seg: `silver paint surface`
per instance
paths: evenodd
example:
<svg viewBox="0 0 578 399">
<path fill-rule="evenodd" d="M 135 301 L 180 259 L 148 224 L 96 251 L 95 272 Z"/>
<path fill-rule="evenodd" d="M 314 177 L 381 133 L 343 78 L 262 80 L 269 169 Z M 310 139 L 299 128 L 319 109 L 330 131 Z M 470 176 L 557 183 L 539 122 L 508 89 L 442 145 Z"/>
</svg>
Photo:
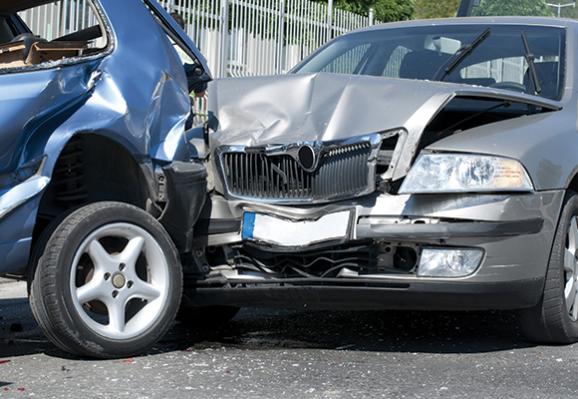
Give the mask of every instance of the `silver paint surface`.
<svg viewBox="0 0 578 399">
<path fill-rule="evenodd" d="M 535 96 L 503 90 L 449 83 L 320 73 L 217 81 L 211 84 L 210 110 L 213 116 L 210 144 L 212 152 L 223 145 L 256 146 L 288 145 L 303 141 L 328 141 L 399 129 L 407 130 L 406 144 L 392 176 L 394 180 L 403 178 L 408 172 L 417 153 L 420 140 L 429 122 L 455 97 L 482 98 L 511 101 L 541 107 L 547 112 L 494 123 L 457 133 L 427 147 L 424 151 L 460 152 L 501 156 L 519 160 L 527 170 L 536 189 L 536 193 L 524 194 L 401 195 L 377 193 L 356 200 L 336 202 L 328 205 L 291 207 L 253 201 L 229 201 L 217 194 L 213 196 L 212 218 L 238 220 L 246 209 L 298 220 L 314 219 L 331 212 L 354 208 L 358 218 L 370 216 L 388 222 L 392 220 L 423 219 L 434 223 L 469 222 L 505 222 L 538 219 L 544 221 L 540 233 L 498 238 L 449 238 L 442 245 L 484 248 L 486 255 L 481 268 L 472 277 L 462 278 L 464 282 L 493 282 L 543 278 L 566 190 L 578 171 L 578 137 L 575 52 L 578 22 L 544 18 L 494 17 L 402 22 L 373 27 L 365 30 L 382 30 L 386 35 L 388 29 L 442 25 L 495 24 L 555 26 L 566 28 L 566 80 L 561 101 L 554 101 Z M 225 244 L 240 242 L 239 234 L 211 236 L 209 242 Z M 417 277 L 398 277 L 412 281 Z M 216 190 L 222 192 L 217 181 Z"/>
</svg>

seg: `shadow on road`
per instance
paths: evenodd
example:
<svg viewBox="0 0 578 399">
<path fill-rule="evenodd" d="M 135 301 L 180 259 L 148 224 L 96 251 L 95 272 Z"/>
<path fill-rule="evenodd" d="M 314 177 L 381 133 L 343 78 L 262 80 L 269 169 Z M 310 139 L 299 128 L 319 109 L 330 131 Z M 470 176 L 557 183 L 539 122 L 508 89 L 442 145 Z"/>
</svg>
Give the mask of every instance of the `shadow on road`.
<svg viewBox="0 0 578 399">
<path fill-rule="evenodd" d="M 230 323 L 217 330 L 207 331 L 193 329 L 177 323 L 167 337 L 148 354 L 154 354 L 185 350 L 189 351 L 211 347 L 224 347 L 256 350 L 315 349 L 361 351 L 433 353 L 481 353 L 508 350 L 530 346 L 521 337 L 517 327 L 515 314 L 507 312 L 474 312 L 470 313 L 383 311 L 377 312 L 312 312 L 245 309 Z M 0 359 L 44 353 L 50 356 L 69 358 L 66 354 L 52 346 L 45 338 L 34 322 L 26 299 L 0 300 Z"/>
<path fill-rule="evenodd" d="M 29 307 L 27 299 L 0 299 L 0 359 L 4 358 L 37 354 L 40 353 L 47 353 L 51 354 L 56 351 L 39 330 L 34 320 Z"/>
<path fill-rule="evenodd" d="M 188 337 L 184 341 L 202 347 L 203 343 L 211 342 L 248 349 L 262 350 L 311 348 L 358 351 L 443 353 L 479 353 L 508 350 L 532 346 L 520 337 L 515 314 L 510 312 L 476 312 L 468 313 L 391 311 L 367 312 L 305 312 L 260 310 L 250 309 L 241 313 L 239 317 L 226 326 L 215 332 L 192 332 L 183 326 L 177 326 L 168 338 L 168 344 L 182 341 L 172 341 L 173 333 L 178 337 Z"/>
</svg>

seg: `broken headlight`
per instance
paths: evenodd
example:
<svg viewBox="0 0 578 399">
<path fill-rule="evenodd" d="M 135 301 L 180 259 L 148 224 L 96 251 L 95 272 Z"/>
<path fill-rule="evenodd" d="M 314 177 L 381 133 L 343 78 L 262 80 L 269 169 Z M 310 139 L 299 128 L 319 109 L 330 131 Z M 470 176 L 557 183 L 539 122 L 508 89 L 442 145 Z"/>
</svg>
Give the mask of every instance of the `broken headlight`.
<svg viewBox="0 0 578 399">
<path fill-rule="evenodd" d="M 516 160 L 491 156 L 460 154 L 426 154 L 420 156 L 404 181 L 400 190 L 400 194 L 445 193 L 478 192 L 497 192 L 501 191 L 514 192 L 525 192 L 534 190 L 531 180 L 523 166 Z"/>
</svg>

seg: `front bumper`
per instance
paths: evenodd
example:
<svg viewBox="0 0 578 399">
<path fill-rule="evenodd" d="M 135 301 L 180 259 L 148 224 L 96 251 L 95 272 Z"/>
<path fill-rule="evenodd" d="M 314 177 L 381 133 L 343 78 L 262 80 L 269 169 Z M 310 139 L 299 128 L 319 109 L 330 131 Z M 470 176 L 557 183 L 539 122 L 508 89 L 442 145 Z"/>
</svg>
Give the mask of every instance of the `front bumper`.
<svg viewBox="0 0 578 399">
<path fill-rule="evenodd" d="M 231 287 L 210 288 L 201 286 L 188 294 L 190 302 L 197 306 L 208 306 L 271 307 L 316 310 L 437 310 L 451 311 L 480 310 L 505 310 L 529 308 L 537 304 L 541 296 L 544 279 L 524 280 L 497 283 L 435 282 L 406 281 L 382 279 L 378 282 L 374 281 L 345 280 L 333 281 L 289 281 L 254 284 L 247 283 Z"/>
<path fill-rule="evenodd" d="M 536 304 L 540 297 L 555 232 L 565 193 L 560 190 L 527 194 L 499 195 L 440 195 L 396 196 L 383 194 L 321 207 L 285 207 L 239 202 L 228 202 L 218 196 L 213 197 L 212 220 L 217 222 L 203 241 L 215 246 L 243 244 L 239 231 L 243 212 L 249 210 L 297 220 L 317 217 L 344 209 L 355 209 L 355 229 L 347 243 L 374 241 L 418 247 L 481 248 L 485 254 L 479 268 L 471 276 L 456 278 L 419 277 L 415 274 L 377 275 L 360 275 L 353 278 L 282 280 L 269 279 L 265 281 L 243 280 L 242 276 L 198 286 L 195 302 L 208 303 L 280 306 L 349 308 L 480 309 L 506 309 L 530 307 Z M 296 250 L 263 246 L 263 251 L 289 252 Z"/>
</svg>

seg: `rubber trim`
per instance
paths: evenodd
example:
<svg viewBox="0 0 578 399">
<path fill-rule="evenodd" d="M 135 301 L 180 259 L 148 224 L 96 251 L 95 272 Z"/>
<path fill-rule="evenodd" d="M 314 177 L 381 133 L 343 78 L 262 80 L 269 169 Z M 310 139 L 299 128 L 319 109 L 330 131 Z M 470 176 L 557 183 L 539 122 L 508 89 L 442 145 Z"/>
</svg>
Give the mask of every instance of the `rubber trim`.
<svg viewBox="0 0 578 399">
<path fill-rule="evenodd" d="M 401 283 L 397 281 L 377 283 L 365 287 L 363 282 L 344 281 L 341 286 L 336 284 L 316 285 L 295 285 L 287 283 L 273 285 L 245 284 L 234 287 L 206 288 L 198 288 L 187 294 L 195 306 L 210 306 L 223 305 L 245 307 L 265 307 L 328 310 L 377 310 L 392 309 L 456 311 L 469 310 L 500 310 L 529 308 L 537 304 L 541 296 L 544 279 L 533 279 L 510 282 L 491 283 L 445 282 Z"/>
<path fill-rule="evenodd" d="M 531 219 L 527 220 L 503 222 L 466 222 L 450 223 L 428 224 L 367 224 L 359 223 L 357 226 L 357 239 L 383 239 L 412 240 L 464 238 L 493 237 L 505 237 L 536 234 L 541 231 L 544 223 L 543 219 Z"/>
</svg>

